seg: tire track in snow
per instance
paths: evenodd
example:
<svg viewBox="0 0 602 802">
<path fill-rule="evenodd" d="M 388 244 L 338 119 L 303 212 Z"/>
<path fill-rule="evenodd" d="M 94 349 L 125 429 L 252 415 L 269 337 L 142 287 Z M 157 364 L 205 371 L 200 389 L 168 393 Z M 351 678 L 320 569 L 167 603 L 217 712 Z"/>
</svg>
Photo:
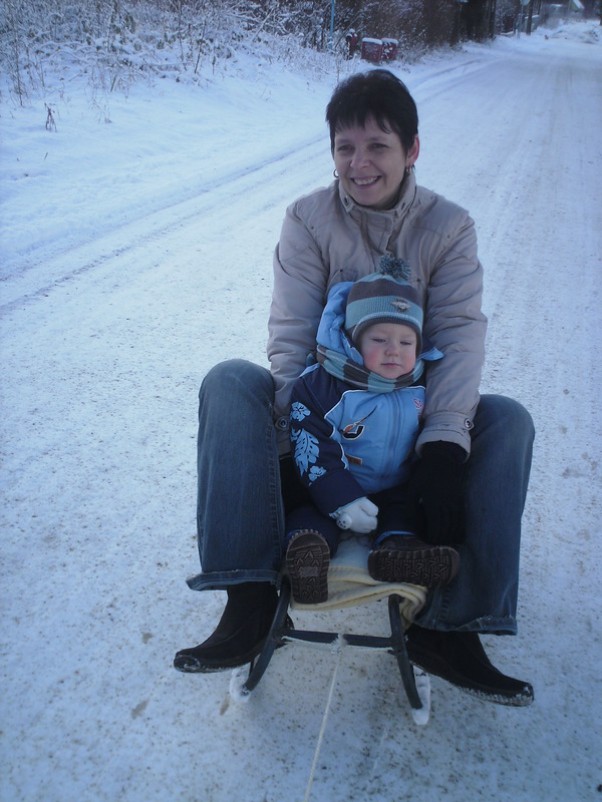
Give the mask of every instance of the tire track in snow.
<svg viewBox="0 0 602 802">
<path fill-rule="evenodd" d="M 307 173 L 302 170 L 309 163 L 319 163 L 324 156 L 325 136 L 321 134 L 271 158 L 264 159 L 242 169 L 221 176 L 196 188 L 192 194 L 107 232 L 90 241 L 79 244 L 48 259 L 41 259 L 30 264 L 18 274 L 3 278 L 1 313 L 5 314 L 17 307 L 45 296 L 55 288 L 139 248 L 144 248 L 192 222 L 199 224 L 207 217 L 223 215 L 223 209 L 236 204 L 238 212 L 245 219 L 255 213 L 252 195 L 265 186 L 274 188 L 275 202 L 281 198 L 278 192 L 278 178 L 295 174 L 302 176 L 303 188 L 307 189 Z M 292 201 L 287 191 L 285 203 Z"/>
</svg>

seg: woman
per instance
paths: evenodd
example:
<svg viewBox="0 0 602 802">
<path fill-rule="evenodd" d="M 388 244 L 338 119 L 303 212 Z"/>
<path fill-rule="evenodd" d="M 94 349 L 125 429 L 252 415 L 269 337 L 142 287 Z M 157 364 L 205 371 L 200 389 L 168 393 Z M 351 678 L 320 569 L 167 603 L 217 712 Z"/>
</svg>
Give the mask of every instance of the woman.
<svg viewBox="0 0 602 802">
<path fill-rule="evenodd" d="M 466 691 L 493 702 L 521 706 L 534 700 L 530 684 L 504 675 L 490 664 L 477 633 L 515 634 L 521 518 L 527 491 L 534 431 L 530 415 L 516 402 L 499 396 L 478 396 L 487 322 L 481 311 L 482 277 L 473 222 L 464 210 L 416 183 L 413 169 L 420 151 L 416 105 L 404 84 L 388 71 L 376 70 L 350 77 L 336 88 L 326 112 L 335 167 L 335 183 L 296 201 L 288 208 L 274 259 L 274 286 L 269 325 L 270 372 L 240 359 L 222 363 L 207 373 L 200 392 L 198 463 L 198 539 L 203 573 L 188 582 L 193 589 L 228 589 L 228 602 L 215 632 L 199 646 L 178 652 L 173 663 L 180 671 L 212 672 L 248 662 L 260 651 L 275 610 L 282 549 L 284 514 L 305 500 L 292 472 L 288 433 L 288 408 L 291 388 L 315 346 L 316 331 L 329 288 L 339 281 L 353 281 L 375 270 L 384 253 L 406 260 L 412 269 L 412 280 L 425 312 L 424 336 L 446 356 L 428 372 L 424 425 L 415 448 L 419 459 L 412 482 L 412 500 L 426 521 L 424 539 L 434 544 L 454 544 L 461 553 L 461 568 L 453 583 L 430 592 L 427 604 L 407 634 L 411 661 Z"/>
</svg>

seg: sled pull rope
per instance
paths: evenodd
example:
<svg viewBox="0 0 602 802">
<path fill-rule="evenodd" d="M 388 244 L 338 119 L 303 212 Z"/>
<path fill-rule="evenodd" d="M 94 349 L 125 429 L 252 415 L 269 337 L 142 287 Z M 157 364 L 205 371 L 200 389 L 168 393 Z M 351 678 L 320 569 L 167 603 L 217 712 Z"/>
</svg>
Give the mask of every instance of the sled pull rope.
<svg viewBox="0 0 602 802">
<path fill-rule="evenodd" d="M 341 660 L 342 651 L 340 637 L 337 642 L 337 659 L 333 671 L 326 704 L 318 737 L 315 750 L 309 777 L 303 802 L 309 802 L 312 787 L 326 728 L 336 684 L 337 675 Z"/>
</svg>

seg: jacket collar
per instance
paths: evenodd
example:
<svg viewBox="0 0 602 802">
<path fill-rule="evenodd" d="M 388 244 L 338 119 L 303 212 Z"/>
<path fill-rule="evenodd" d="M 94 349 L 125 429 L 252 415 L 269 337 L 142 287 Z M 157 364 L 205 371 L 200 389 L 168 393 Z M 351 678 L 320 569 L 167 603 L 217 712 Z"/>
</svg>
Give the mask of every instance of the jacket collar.
<svg viewBox="0 0 602 802">
<path fill-rule="evenodd" d="M 351 213 L 355 210 L 366 215 L 385 215 L 400 218 L 404 216 L 412 204 L 416 195 L 417 184 L 413 169 L 406 177 L 403 182 L 400 196 L 395 206 L 390 209 L 384 210 L 376 210 L 369 207 L 359 205 L 353 200 L 349 194 L 344 191 L 341 181 L 337 178 L 339 196 L 342 204 L 347 213 Z"/>
</svg>

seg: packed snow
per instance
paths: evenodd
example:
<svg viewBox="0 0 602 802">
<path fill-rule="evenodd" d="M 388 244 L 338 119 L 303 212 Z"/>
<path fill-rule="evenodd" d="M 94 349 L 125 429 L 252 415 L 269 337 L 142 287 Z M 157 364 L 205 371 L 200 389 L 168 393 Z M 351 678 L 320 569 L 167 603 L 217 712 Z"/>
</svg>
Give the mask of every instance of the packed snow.
<svg viewBox="0 0 602 802">
<path fill-rule="evenodd" d="M 580 802 L 602 799 L 600 592 L 601 467 L 602 29 L 594 22 L 575 23 L 437 53 L 412 64 L 392 64 L 418 101 L 422 147 L 417 180 L 469 208 L 476 221 L 486 277 L 485 310 L 491 321 L 482 391 L 510 394 L 529 407 L 538 431 L 523 537 L 518 637 L 483 639 L 498 667 L 535 684 L 536 702 L 530 709 L 510 709 L 484 704 L 433 678 L 431 720 L 425 728 L 413 723 L 393 658 L 385 653 L 321 651 L 293 644 L 279 651 L 247 704 L 234 702 L 228 674 L 184 676 L 171 668 L 174 651 L 199 642 L 211 632 L 223 607 L 223 593 L 188 591 L 184 578 L 198 571 L 195 537 L 196 392 L 204 373 L 219 360 L 241 356 L 264 364 L 273 249 L 288 202 L 333 178 L 323 109 L 338 78 L 367 65 L 328 59 L 300 68 L 242 53 L 196 82 L 168 79 L 132 85 L 128 94 L 103 94 L 67 70 L 46 80 L 46 92 L 19 107 L 5 91 L 1 123 L 2 485 L 2 657 L 0 799 L 4 802 L 294 802 L 407 801 L 424 802 Z M 384 632 L 387 607 L 377 605 L 334 614 L 297 614 L 303 626 Z"/>
</svg>

